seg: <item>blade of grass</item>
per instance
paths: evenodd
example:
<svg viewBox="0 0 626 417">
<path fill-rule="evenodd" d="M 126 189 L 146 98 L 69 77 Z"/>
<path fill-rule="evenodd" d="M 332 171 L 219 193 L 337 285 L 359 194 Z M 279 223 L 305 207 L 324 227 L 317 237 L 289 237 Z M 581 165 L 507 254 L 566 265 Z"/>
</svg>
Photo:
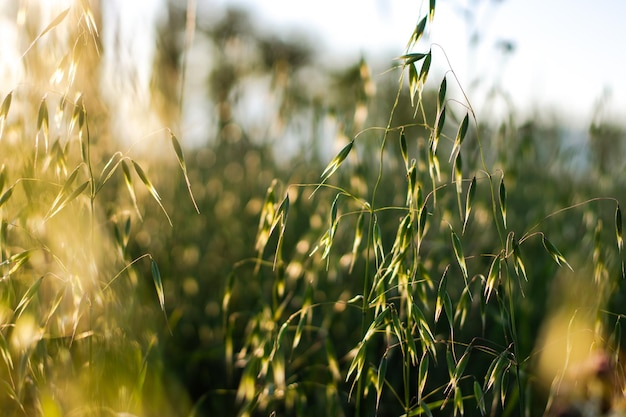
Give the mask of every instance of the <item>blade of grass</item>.
<svg viewBox="0 0 626 417">
<path fill-rule="evenodd" d="M 170 225 L 173 226 L 172 222 L 167 212 L 161 202 L 161 198 L 156 189 L 150 181 L 144 171 L 136 161 L 132 160 L 131 161 L 134 167 L 135 171 L 143 183 L 146 187 L 165 215 Z"/>
<path fill-rule="evenodd" d="M 196 202 L 191 188 L 191 184 L 189 178 L 183 152 L 179 142 L 175 135 L 170 130 L 171 141 L 173 146 L 180 166 L 186 183 L 188 192 L 197 213 L 200 214 L 198 206 Z"/>
<path fill-rule="evenodd" d="M 13 192 L 14 186 L 14 185 L 10 187 L 0 196 L 0 207 L 4 205 L 8 200 L 11 196 Z"/>
<path fill-rule="evenodd" d="M 573 270 L 569 264 L 565 258 L 552 242 L 547 239 L 543 233 L 542 236 L 542 242 L 545 248 L 556 263 L 560 266 L 564 265 L 568 267 L 572 272 Z"/>
<path fill-rule="evenodd" d="M 122 153 L 118 151 L 114 153 L 104 166 L 101 172 L 95 192 L 98 193 L 99 191 L 112 176 L 122 161 Z"/>
<path fill-rule="evenodd" d="M 462 233 L 464 234 L 471 211 L 473 201 L 475 196 L 476 190 L 476 178 L 474 175 L 471 182 L 467 192 L 465 208 L 465 216 L 463 224 Z"/>
<path fill-rule="evenodd" d="M 467 288 L 468 280 L 468 272 L 465 259 L 462 245 L 460 240 L 457 234 L 451 229 L 451 235 L 453 246 L 454 251 L 456 259 L 462 271 L 466 286 Z"/>
<path fill-rule="evenodd" d="M 86 188 L 90 183 L 90 181 L 86 181 L 76 188 L 71 194 L 64 198 L 59 201 L 56 207 L 52 206 L 49 212 L 45 217 L 44 222 L 50 219 L 60 212 L 64 207 L 79 196 Z"/>
<path fill-rule="evenodd" d="M 134 208 L 140 220 L 144 219 L 143 218 L 139 209 L 135 192 L 129 167 L 125 161 L 122 161 L 121 164 L 126 187 L 128 191 Z"/>
<path fill-rule="evenodd" d="M 7 94 L 7 95 L 3 101 L 1 106 L 0 109 L 0 138 L 2 137 L 7 118 L 11 103 L 13 94 L 13 90 Z"/>
<path fill-rule="evenodd" d="M 507 228 L 507 195 L 503 177 L 501 180 L 499 190 L 499 195 L 500 209 L 503 221 L 504 227 L 506 230 Z"/>
<path fill-rule="evenodd" d="M 67 8 L 58 15 L 31 43 L 24 53 L 21 55 L 23 59 L 26 55 L 40 39 L 57 26 L 63 21 L 68 14 L 71 8 Z"/>
<path fill-rule="evenodd" d="M 333 175 L 349 154 L 354 144 L 354 139 L 345 146 L 340 151 L 330 162 L 323 171 L 321 175 L 321 182 L 316 188 L 311 195 L 311 196 Z"/>
<path fill-rule="evenodd" d="M 28 289 L 22 297 L 15 310 L 13 315 L 15 320 L 19 319 L 21 315 L 27 306 L 31 301 L 39 289 L 40 286 L 43 279 L 43 277 L 39 277 Z"/>
<path fill-rule="evenodd" d="M 171 335 L 172 333 L 171 328 L 170 328 L 166 310 L 165 307 L 165 300 L 164 291 L 163 287 L 161 274 L 157 264 L 155 260 L 151 257 L 151 271 L 153 279 L 159 302 L 160 308 L 163 313 L 165 318 L 166 324 Z"/>
</svg>

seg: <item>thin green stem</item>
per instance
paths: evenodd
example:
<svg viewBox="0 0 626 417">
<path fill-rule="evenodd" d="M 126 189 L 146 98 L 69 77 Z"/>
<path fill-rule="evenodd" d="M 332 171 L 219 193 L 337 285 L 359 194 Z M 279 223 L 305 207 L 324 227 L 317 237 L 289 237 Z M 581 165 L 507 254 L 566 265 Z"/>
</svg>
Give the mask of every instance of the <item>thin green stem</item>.
<svg viewBox="0 0 626 417">
<path fill-rule="evenodd" d="M 375 226 L 375 214 L 372 208 L 370 208 L 370 216 L 368 222 L 366 257 L 364 276 L 363 283 L 362 304 L 361 311 L 362 309 L 361 330 L 361 339 L 363 339 L 365 335 L 368 326 L 366 326 L 367 318 L 367 314 L 369 310 L 368 305 L 368 299 L 365 295 L 368 291 L 370 282 L 369 278 L 370 274 L 370 264 L 372 245 L 375 245 L 373 229 Z M 362 384 L 363 378 L 359 378 L 357 385 L 356 408 L 355 406 L 356 416 L 360 416 Z"/>
<path fill-rule="evenodd" d="M 519 394 L 520 416 L 524 415 L 525 394 L 524 389 L 521 383 L 520 369 L 521 365 L 519 347 L 519 341 L 517 333 L 515 313 L 514 298 L 512 280 L 510 276 L 508 261 L 505 261 L 506 267 L 507 295 L 509 306 L 509 324 L 513 348 L 513 354 L 516 360 L 515 361 L 516 378 Z"/>
</svg>

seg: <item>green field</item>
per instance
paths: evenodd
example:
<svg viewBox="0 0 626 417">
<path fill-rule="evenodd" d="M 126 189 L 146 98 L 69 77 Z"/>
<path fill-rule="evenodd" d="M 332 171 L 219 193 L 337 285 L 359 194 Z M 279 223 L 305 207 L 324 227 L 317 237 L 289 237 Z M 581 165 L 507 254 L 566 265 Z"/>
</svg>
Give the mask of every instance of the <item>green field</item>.
<svg viewBox="0 0 626 417">
<path fill-rule="evenodd" d="M 16 31 L 18 55 L 8 62 L 0 87 L 0 414 L 8 416 L 510 416 L 625 416 L 621 321 L 626 315 L 621 199 L 624 194 L 624 127 L 599 116 L 586 133 L 584 148 L 568 147 L 568 126 L 543 116 L 521 120 L 511 108 L 504 119 L 481 120 L 472 105 L 472 96 L 427 37 L 432 25 L 437 25 L 435 0 L 430 1 L 407 43 L 405 54 L 383 63 L 358 62 L 332 65 L 304 38 L 287 39 L 255 29 L 253 18 L 240 10 L 225 12 L 220 19 L 193 27 L 186 9 L 171 2 L 168 23 L 156 31 L 157 46 L 146 87 L 150 98 L 140 101 L 142 72 L 131 73 L 130 84 L 107 79 L 106 24 L 99 9 L 82 0 L 48 15 L 24 1 L 7 14 Z M 192 144 L 182 127 L 185 114 L 202 115 L 205 129 Z M 190 31 L 211 61 L 207 68 L 194 67 Z M 205 70 L 200 86 L 184 88 L 186 75 Z"/>
</svg>

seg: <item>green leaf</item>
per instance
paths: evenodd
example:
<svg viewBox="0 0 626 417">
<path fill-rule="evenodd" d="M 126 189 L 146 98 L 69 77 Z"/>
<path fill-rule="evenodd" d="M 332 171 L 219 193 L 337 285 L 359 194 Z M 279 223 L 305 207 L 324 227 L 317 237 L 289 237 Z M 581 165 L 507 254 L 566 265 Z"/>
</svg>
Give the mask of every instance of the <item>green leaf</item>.
<svg viewBox="0 0 626 417">
<path fill-rule="evenodd" d="M 476 190 L 476 178 L 474 175 L 471 182 L 467 192 L 465 208 L 465 217 L 462 230 L 464 234 L 470 214 L 472 208 L 472 204 L 475 196 Z"/>
<path fill-rule="evenodd" d="M 456 188 L 457 193 L 459 197 L 459 209 L 461 209 L 461 199 L 463 179 L 462 159 L 460 153 L 458 153 L 455 159 L 454 168 L 454 172 Z"/>
<path fill-rule="evenodd" d="M 14 186 L 10 186 L 0 197 L 0 207 L 6 203 L 11 196 L 13 192 Z"/>
<path fill-rule="evenodd" d="M 136 212 L 140 220 L 142 220 L 142 216 L 138 206 L 137 200 L 135 192 L 129 167 L 124 160 L 121 163 L 124 178 L 127 189 Z"/>
<path fill-rule="evenodd" d="M 424 203 L 422 187 L 419 185 L 417 185 L 416 208 L 421 211 L 420 212 L 425 210 Z M 417 165 L 414 162 L 413 166 Z"/>
<path fill-rule="evenodd" d="M 95 192 L 97 193 L 111 177 L 119 165 L 122 160 L 122 153 L 118 151 L 114 153 L 104 166 L 101 172 Z"/>
<path fill-rule="evenodd" d="M 408 171 L 408 152 L 406 138 L 406 137 L 403 130 L 400 135 L 400 145 L 402 157 L 405 163 L 405 167 L 406 167 Z"/>
<path fill-rule="evenodd" d="M 405 333 L 402 325 L 399 319 L 398 313 L 393 304 L 391 304 L 391 310 L 392 328 L 397 338 L 400 345 L 402 345 L 404 340 L 404 335 Z"/>
<path fill-rule="evenodd" d="M 69 125 L 68 132 L 72 132 L 76 124 L 78 123 L 79 129 L 82 129 L 84 123 L 85 115 L 85 111 L 81 96 L 79 96 L 75 103 L 74 110 Z"/>
<path fill-rule="evenodd" d="M 31 250 L 26 250 L 15 254 L 11 256 L 0 264 L 0 265 L 9 267 L 9 271 L 4 274 L 4 278 L 8 277 L 15 272 L 30 258 Z"/>
<path fill-rule="evenodd" d="M 332 245 L 334 241 L 335 234 L 338 226 L 337 211 L 338 210 L 337 206 L 338 200 L 341 194 L 337 194 L 331 206 L 330 223 L 329 229 L 327 230 L 322 239 L 322 243 L 325 247 L 324 251 L 322 255 L 322 259 L 326 259 L 329 261 L 329 256 Z M 327 261 L 327 268 L 329 267 L 329 263 Z"/>
<path fill-rule="evenodd" d="M 441 110 L 438 116 L 436 124 L 436 128 L 433 134 L 433 138 L 431 148 L 432 146 L 432 154 L 436 154 L 437 149 L 439 140 L 445 123 L 446 115 L 446 107 L 444 106 Z"/>
<path fill-rule="evenodd" d="M 420 72 L 420 77 L 419 75 L 420 82 L 423 86 L 425 84 L 428 76 L 431 63 L 432 59 L 432 55 L 430 50 L 424 59 Z"/>
<path fill-rule="evenodd" d="M 13 91 L 10 91 L 6 96 L 2 103 L 1 107 L 0 108 L 0 117 L 4 119 L 8 118 L 8 114 L 12 100 Z"/>
<path fill-rule="evenodd" d="M 464 256 L 463 249 L 461 242 L 457 234 L 451 229 L 451 235 L 453 246 L 454 251 L 456 259 L 461 269 L 467 287 L 468 272 Z"/>
<path fill-rule="evenodd" d="M 159 302 L 160 308 L 165 315 L 166 313 L 165 306 L 164 291 L 160 271 L 156 262 L 151 258 L 151 271 L 153 279 Z"/>
<path fill-rule="evenodd" d="M 59 25 L 65 18 L 68 14 L 71 8 L 67 8 L 58 15 L 31 43 L 22 56 L 23 58 L 38 41 L 42 37 L 55 27 Z"/>
<path fill-rule="evenodd" d="M 462 143 L 467 133 L 469 122 L 469 115 L 467 112 L 461 124 L 457 133 L 457 139 L 458 139 L 460 143 Z"/>
<path fill-rule="evenodd" d="M 384 259 L 384 250 L 382 242 L 382 235 L 379 223 L 375 217 L 373 229 L 374 227 L 373 236 L 374 252 L 377 262 L 382 262 Z"/>
<path fill-rule="evenodd" d="M 0 138 L 2 137 L 7 118 L 8 118 L 8 114 L 10 107 L 11 104 L 13 91 L 11 91 L 4 99 L 0 108 Z"/>
<path fill-rule="evenodd" d="M 469 362 L 470 357 L 471 353 L 471 345 L 466 348 L 466 349 L 463 355 L 459 360 L 455 368 L 454 375 L 454 380 L 459 381 L 462 377 Z"/>
<path fill-rule="evenodd" d="M 364 341 L 360 341 L 356 349 L 357 350 L 346 375 L 346 381 L 349 380 L 352 374 L 355 373 L 355 382 L 361 377 L 362 372 L 365 362 L 366 346 Z"/>
<path fill-rule="evenodd" d="M 307 315 L 305 311 L 305 309 L 304 308 L 301 312 L 300 317 L 293 340 L 292 349 L 294 349 L 299 345 L 304 327 L 304 326 L 307 321 Z"/>
<path fill-rule="evenodd" d="M 266 191 L 266 197 L 259 218 L 259 224 L 257 232 L 256 243 L 255 247 L 259 254 L 259 260 L 261 257 L 270 235 L 270 230 L 275 221 L 276 195 L 274 190 L 278 181 L 274 179 Z"/>
<path fill-rule="evenodd" d="M 272 350 L 269 355 L 269 360 L 271 361 L 280 348 L 283 339 L 287 329 L 290 324 L 290 320 L 287 320 L 282 324 L 274 341 L 274 344 Z"/>
<path fill-rule="evenodd" d="M 418 23 L 412 35 L 407 49 L 411 49 L 409 48 L 414 45 L 419 41 L 423 34 L 425 30 L 427 22 L 427 17 L 423 17 Z"/>
<path fill-rule="evenodd" d="M 429 20 L 432 22 L 434 19 L 436 3 L 436 0 L 430 0 L 429 11 Z"/>
<path fill-rule="evenodd" d="M 438 99 L 437 106 L 439 112 L 444 106 L 447 88 L 447 80 L 445 76 L 444 77 L 440 85 L 438 93 Z"/>
<path fill-rule="evenodd" d="M 335 382 L 339 382 L 341 379 L 341 374 L 339 368 L 339 364 L 336 358 L 335 352 L 333 348 L 333 343 L 330 338 L 326 338 L 326 342 L 325 344 L 327 360 L 328 364 L 328 368 Z"/>
<path fill-rule="evenodd" d="M 508 388 L 509 382 L 509 367 L 507 367 L 503 372 L 500 378 L 499 384 L 500 388 L 500 403 L 504 405 L 506 398 L 508 392 L 509 392 Z"/>
<path fill-rule="evenodd" d="M 555 246 L 542 234 L 542 242 L 545 248 L 556 263 L 560 266 L 565 265 L 572 271 L 573 271 L 572 267 L 568 263 L 565 258 Z"/>
<path fill-rule="evenodd" d="M 278 209 L 273 212 L 273 217 L 270 229 L 269 230 L 269 234 L 271 235 L 273 231 L 278 224 L 281 224 L 281 233 L 284 232 L 284 228 L 286 224 L 286 220 L 289 210 L 290 205 L 289 194 L 286 194 L 279 206 Z"/>
<path fill-rule="evenodd" d="M 409 86 L 410 92 L 411 106 L 414 107 L 415 105 L 415 96 L 419 88 L 420 83 L 419 82 L 419 77 L 417 71 L 415 63 L 407 65 L 409 66 Z"/>
<path fill-rule="evenodd" d="M 63 199 L 66 198 L 69 191 L 74 182 L 77 177 L 80 167 L 80 165 L 73 170 L 67 178 L 62 188 L 53 202 L 51 206 L 50 212 L 54 210 Z"/>
<path fill-rule="evenodd" d="M 411 310 L 413 314 L 413 320 L 417 323 L 418 331 L 420 335 L 422 346 L 425 350 L 428 349 L 435 359 L 436 355 L 436 344 L 434 336 L 427 321 L 423 313 L 415 303 Z"/>
<path fill-rule="evenodd" d="M 460 386 L 455 386 L 454 395 L 454 415 L 456 416 L 458 411 L 462 417 L 463 414 L 464 416 L 464 408 L 462 391 Z"/>
<path fill-rule="evenodd" d="M 418 376 L 418 399 L 421 400 L 426 383 L 428 374 L 429 362 L 429 355 L 424 355 L 421 360 L 419 365 Z"/>
<path fill-rule="evenodd" d="M 429 160 L 429 172 L 434 185 L 435 179 L 441 182 L 441 173 L 439 159 L 437 155 L 433 151 L 431 147 L 428 152 Z"/>
<path fill-rule="evenodd" d="M 421 242 L 426 232 L 428 216 L 428 211 L 426 206 L 423 206 L 419 213 L 418 234 L 417 232 L 418 238 L 418 240 Z"/>
<path fill-rule="evenodd" d="M 506 190 L 504 182 L 504 178 L 503 177 L 500 184 L 499 193 L 499 198 L 501 214 L 503 219 L 503 223 L 506 230 L 507 226 L 507 219 L 506 214 L 507 212 L 506 207 L 507 209 L 506 194 Z"/>
<path fill-rule="evenodd" d="M 499 281 L 501 266 L 500 262 L 501 260 L 499 256 L 495 256 L 490 268 L 487 280 L 484 291 L 486 297 L 486 301 L 488 301 L 498 281 Z"/>
<path fill-rule="evenodd" d="M 454 318 L 452 303 L 452 301 L 447 291 L 444 295 L 443 300 L 444 311 L 446 315 L 451 334 L 453 332 Z"/>
<path fill-rule="evenodd" d="M 620 209 L 619 203 L 616 208 L 615 218 L 616 230 L 616 234 L 618 246 L 618 248 L 621 254 L 623 247 L 623 225 L 621 207 Z"/>
<path fill-rule="evenodd" d="M 412 53 L 403 55 L 397 58 L 405 60 L 404 65 L 409 66 L 424 59 L 428 54 L 424 53 Z"/>
<path fill-rule="evenodd" d="M 131 161 L 137 174 L 141 180 L 155 199 L 158 201 L 161 201 L 161 198 L 157 191 L 148 178 L 144 171 L 139 164 L 138 164 L 133 160 Z"/>
<path fill-rule="evenodd" d="M 144 171 L 139 164 L 138 165 L 133 159 L 132 161 L 135 171 L 154 199 L 160 207 L 167 219 L 171 227 L 173 225 L 171 220 L 167 212 L 163 206 L 161 202 L 161 198 L 156 189 L 149 180 L 147 176 Z"/>
<path fill-rule="evenodd" d="M 198 206 L 193 195 L 189 178 L 182 148 L 178 140 L 174 134 L 170 130 L 171 141 L 173 146 L 180 166 L 187 186 L 188 194 L 189 194 L 195 209 L 198 214 L 200 213 Z"/>
<path fill-rule="evenodd" d="M 456 383 L 454 376 L 455 374 L 456 365 L 450 346 L 449 345 L 446 351 L 446 360 L 448 373 L 449 375 L 450 383 L 453 387 Z"/>
<path fill-rule="evenodd" d="M 350 152 L 354 144 L 354 140 L 353 140 L 347 144 L 331 161 L 324 170 L 321 175 L 322 179 L 322 182 L 326 181 L 339 167 L 346 158 Z"/>
<path fill-rule="evenodd" d="M 7 178 L 6 166 L 3 163 L 0 167 L 0 191 L 4 190 L 4 188 Z"/>
<path fill-rule="evenodd" d="M 37 292 L 41 284 L 43 277 L 39 277 L 28 289 L 21 299 L 18 305 L 15 309 L 14 314 L 14 320 L 17 320 L 21 315 L 25 309 Z"/>
<path fill-rule="evenodd" d="M 527 282 L 528 280 L 524 264 L 521 258 L 521 255 L 519 245 L 516 239 L 514 237 L 512 240 L 513 253 L 514 263 L 514 268 L 517 275 L 519 276 L 520 272 Z"/>
<path fill-rule="evenodd" d="M 439 284 L 437 295 L 435 311 L 434 318 L 435 323 L 437 323 L 439 319 L 441 313 L 443 309 L 444 297 L 447 293 L 446 291 L 447 287 L 447 274 L 448 268 L 446 268 L 443 273 L 442 277 Z"/>
<path fill-rule="evenodd" d="M 417 181 L 417 175 L 416 162 L 414 159 L 407 173 L 408 186 L 407 189 L 407 196 L 405 204 L 408 206 L 412 206 L 412 202 L 414 201 L 415 188 Z"/>
<path fill-rule="evenodd" d="M 461 147 L 464 139 L 467 133 L 469 120 L 469 116 L 467 112 L 458 129 L 454 144 L 450 156 L 450 162 L 456 154 L 460 153 Z"/>
<path fill-rule="evenodd" d="M 416 366 L 418 361 L 417 349 L 413 335 L 410 327 L 408 326 L 406 327 L 405 328 L 405 335 L 407 343 L 407 350 L 411 359 L 413 366 Z"/>
<path fill-rule="evenodd" d="M 41 101 L 38 113 L 37 126 L 37 130 L 42 132 L 44 137 L 45 149 L 47 153 L 48 147 L 49 123 L 49 118 L 47 105 L 45 96 Z"/>
<path fill-rule="evenodd" d="M 370 325 L 364 336 L 362 341 L 365 342 L 369 340 L 375 333 L 378 328 L 387 317 L 389 315 L 391 308 L 387 306 L 377 315 L 375 319 Z"/>
<path fill-rule="evenodd" d="M 49 211 L 45 218 L 46 221 L 50 219 L 60 212 L 60 211 L 72 201 L 78 197 L 87 187 L 90 183 L 90 181 L 86 181 L 80 185 L 70 194 L 65 197 L 60 199 L 57 204 L 52 206 Z"/>
<path fill-rule="evenodd" d="M 504 351 L 493 360 L 487 372 L 487 377 L 485 381 L 485 386 L 483 391 L 487 391 L 493 387 L 496 382 L 500 381 L 504 372 L 505 368 L 508 364 L 507 351 Z"/>
<path fill-rule="evenodd" d="M 331 206 L 331 214 L 330 221 L 331 225 L 335 224 L 337 219 L 337 213 L 338 209 L 337 206 L 338 200 L 341 194 L 337 194 L 333 201 L 332 205 Z"/>
<path fill-rule="evenodd" d="M 458 320 L 460 328 L 464 327 L 467 318 L 469 307 L 469 302 L 471 299 L 471 293 L 468 286 L 462 292 L 461 296 L 457 304 L 454 315 L 454 321 Z"/>
</svg>

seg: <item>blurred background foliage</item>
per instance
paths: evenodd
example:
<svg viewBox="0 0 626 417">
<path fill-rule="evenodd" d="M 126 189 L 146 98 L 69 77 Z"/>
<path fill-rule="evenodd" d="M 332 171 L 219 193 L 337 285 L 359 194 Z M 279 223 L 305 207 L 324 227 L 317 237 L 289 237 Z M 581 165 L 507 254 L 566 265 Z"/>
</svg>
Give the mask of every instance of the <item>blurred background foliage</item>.
<svg viewBox="0 0 626 417">
<path fill-rule="evenodd" d="M 11 109 L 2 119 L 3 193 L 11 186 L 21 189 L 3 203 L 2 266 L 14 255 L 42 247 L 45 259 L 29 257 L 22 268 L 6 273 L 2 280 L 2 382 L 13 389 L 0 397 L 7 415 L 103 415 L 102 410 L 140 415 L 352 415 L 356 410 L 346 375 L 355 343 L 362 338 L 363 312 L 346 302 L 363 292 L 369 254 L 362 247 L 353 266 L 351 254 L 359 207 L 355 200 L 338 199 L 341 220 L 329 259 L 321 259 L 322 248 L 311 255 L 329 226 L 327 217 L 338 189 L 324 187 L 311 194 L 329 160 L 355 137 L 357 146 L 330 182 L 367 201 L 379 177 L 380 140 L 388 123 L 392 127 L 382 157 L 386 162 L 376 198 L 376 208 L 404 206 L 407 180 L 398 139 L 402 125 L 422 183 L 431 184 L 426 157 L 431 126 L 435 124 L 438 82 L 452 73 L 432 74 L 423 94 L 425 120 L 416 119 L 408 87 L 398 94 L 399 61 L 370 62 L 365 56 L 356 62 L 328 62 L 306 33 L 275 33 L 259 29 L 252 16 L 242 9 L 213 10 L 195 16 L 185 2 L 169 1 L 156 26 L 156 45 L 149 73 L 148 93 L 142 91 L 139 71 L 126 81 L 106 79 L 111 54 L 126 60 L 123 42 L 108 43 L 104 6 L 71 1 L 70 15 L 19 59 L 22 85 L 1 84 L 3 96 L 13 92 Z M 542 323 L 576 283 L 596 294 L 594 316 L 618 347 L 625 294 L 615 236 L 615 203 L 593 198 L 624 195 L 623 126 L 605 118 L 601 101 L 591 127 L 574 146 L 567 123 L 544 113 L 519 121 L 514 108 L 505 108 L 503 120 L 478 120 L 463 144 L 464 179 L 478 177 L 476 202 L 462 240 L 470 270 L 485 274 L 501 239 L 495 227 L 481 156 L 494 177 L 503 177 L 506 185 L 508 229 L 519 238 L 530 232 L 543 232 L 565 256 L 577 274 L 562 273 L 536 236 L 527 239 L 521 249 L 529 278 L 513 288 L 522 378 L 528 382 L 532 413 L 545 409 L 548 387 L 532 383 Z M 37 225 L 76 165 L 80 168 L 79 180 L 96 184 L 84 154 L 87 126 L 76 121 L 83 116 L 88 120 L 90 159 L 98 174 L 118 149 L 130 166 L 137 161 L 155 186 L 170 220 L 133 173 L 140 212 L 135 211 L 120 165 L 97 195 L 83 195 L 40 231 Z M 420 295 L 431 317 L 441 273 L 454 263 L 448 227 L 461 228 L 450 165 L 442 160 L 442 183 L 449 183 L 437 195 L 437 207 L 430 206 L 429 238 L 420 255 L 424 274 L 433 284 Z M 508 348 L 506 321 L 495 299 L 483 306 L 474 298 L 467 322 L 454 336 L 457 341 L 473 344 L 477 338 L 498 353 Z M 286 356 L 275 356 L 268 378 L 256 379 L 281 325 L 305 305 L 315 305 L 298 346 Z M 3 16 L 17 25 L 21 53 L 60 12 L 17 1 Z M 268 202 L 278 204 L 288 194 L 289 212 L 279 255 L 277 231 L 258 252 L 259 219 Z M 391 391 L 385 391 L 378 406 L 371 392 L 360 408 L 366 415 L 399 415 L 406 412 Z M 13 342 L 21 300 L 29 300 L 24 328 L 40 328 L 42 336 L 25 350 Z M 392 209 L 379 211 L 381 238 L 385 248 L 392 246 L 401 213 Z M 171 146 L 166 126 L 181 140 L 197 213 Z M 448 153 L 465 109 L 451 106 L 441 153 Z M 493 357 L 486 351 L 466 371 L 482 383 Z M 43 96 L 50 115 L 50 148 L 43 151 L 40 121 Z M 436 392 L 449 378 L 446 367 L 432 367 L 426 390 Z M 388 384 L 401 388 L 402 359 L 389 355 Z M 162 280 L 167 323 L 160 312 L 153 268 L 145 254 L 156 261 Z M 464 290 L 462 275 L 451 266 L 448 291 L 456 303 Z M 515 397 L 500 410 L 494 395 L 494 415 L 520 415 Z M 46 289 L 32 286 L 38 276 L 60 277 Z M 68 316 L 85 328 L 83 332 L 66 333 Z M 437 339 L 447 338 L 448 328 L 432 322 Z M 91 277 L 90 284 L 76 284 L 69 276 Z M 178 130 L 201 119 L 201 129 Z M 39 290 L 37 302 L 30 302 L 29 289 Z M 385 351 L 381 342 L 371 361 Z M 61 69 L 61 82 L 50 77 Z M 503 106 L 495 99 L 486 105 Z M 475 403 L 465 409 L 473 415 Z"/>
</svg>

